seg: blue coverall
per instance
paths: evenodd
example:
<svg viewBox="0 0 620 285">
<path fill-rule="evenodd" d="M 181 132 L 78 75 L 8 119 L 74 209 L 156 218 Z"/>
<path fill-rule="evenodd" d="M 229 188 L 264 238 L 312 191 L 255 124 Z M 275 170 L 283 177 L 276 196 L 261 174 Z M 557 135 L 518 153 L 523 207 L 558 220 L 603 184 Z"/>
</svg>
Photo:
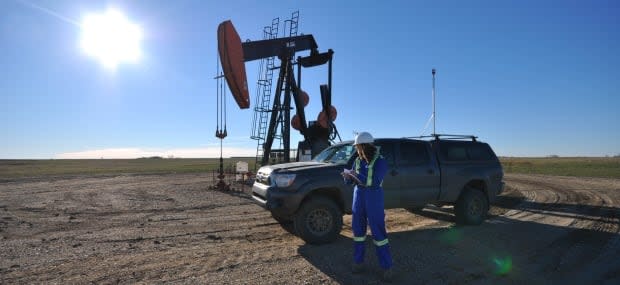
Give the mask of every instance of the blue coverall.
<svg viewBox="0 0 620 285">
<path fill-rule="evenodd" d="M 380 266 L 384 269 L 388 269 L 392 267 L 392 260 L 389 248 L 385 224 L 384 201 L 384 194 L 381 186 L 383 179 L 387 172 L 388 168 L 386 160 L 378 152 L 369 164 L 358 157 L 354 163 L 353 168 L 357 172 L 357 177 L 362 183 L 356 183 L 351 179 L 347 179 L 346 182 L 356 184 L 354 189 L 352 211 L 352 226 L 354 238 L 354 262 L 358 264 L 363 263 L 365 252 L 365 240 L 367 232 L 367 226 L 370 226 Z"/>
</svg>

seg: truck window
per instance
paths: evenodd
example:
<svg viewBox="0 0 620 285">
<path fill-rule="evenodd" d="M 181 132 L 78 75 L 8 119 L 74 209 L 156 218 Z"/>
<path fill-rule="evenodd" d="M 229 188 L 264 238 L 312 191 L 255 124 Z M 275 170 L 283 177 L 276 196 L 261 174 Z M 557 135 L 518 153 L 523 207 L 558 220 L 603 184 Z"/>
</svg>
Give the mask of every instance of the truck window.
<svg viewBox="0 0 620 285">
<path fill-rule="evenodd" d="M 470 160 L 482 161 L 487 160 L 493 160 L 494 158 L 492 154 L 489 150 L 488 146 L 484 144 L 480 144 L 476 143 L 477 144 L 470 144 L 467 148 Z"/>
<path fill-rule="evenodd" d="M 313 161 L 321 162 L 336 163 L 340 164 L 341 163 L 345 163 L 350 160 L 350 159 L 355 153 L 354 147 L 350 144 L 343 144 L 339 145 L 335 145 L 328 148 L 324 150 L 315 157 Z"/>
<path fill-rule="evenodd" d="M 400 164 L 405 165 L 411 165 L 424 164 L 429 162 L 429 155 L 426 147 L 423 143 L 413 142 L 402 142 L 400 145 Z"/>
<path fill-rule="evenodd" d="M 443 157 L 446 161 L 483 161 L 494 160 L 495 156 L 488 145 L 484 143 L 462 142 L 442 142 L 440 145 L 441 153 Z"/>
<path fill-rule="evenodd" d="M 441 146 L 441 151 L 443 156 L 446 161 L 464 161 L 468 159 L 467 152 L 465 145 L 456 143 L 442 143 Z"/>
<path fill-rule="evenodd" d="M 351 145 L 347 145 L 338 149 L 334 154 L 330 160 L 336 163 L 340 163 L 347 162 L 353 154 L 355 150 L 353 146 Z"/>
<path fill-rule="evenodd" d="M 393 143 L 387 142 L 377 143 L 377 147 L 379 147 L 379 151 L 380 153 L 384 158 L 388 164 L 389 168 L 394 166 L 394 147 Z"/>
</svg>

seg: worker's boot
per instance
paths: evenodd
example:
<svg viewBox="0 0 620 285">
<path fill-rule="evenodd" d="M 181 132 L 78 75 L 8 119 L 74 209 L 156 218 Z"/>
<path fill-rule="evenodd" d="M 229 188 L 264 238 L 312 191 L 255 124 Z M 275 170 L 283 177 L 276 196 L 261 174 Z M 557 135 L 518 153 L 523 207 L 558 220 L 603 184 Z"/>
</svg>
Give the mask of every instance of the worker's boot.
<svg viewBox="0 0 620 285">
<path fill-rule="evenodd" d="M 384 282 L 391 283 L 393 279 L 393 275 L 394 275 L 393 271 L 390 267 L 390 269 L 384 269 L 382 273 L 382 279 Z"/>
<path fill-rule="evenodd" d="M 362 263 L 353 263 L 352 266 L 352 273 L 354 274 L 358 274 L 363 272 L 364 270 L 364 264 Z"/>
</svg>

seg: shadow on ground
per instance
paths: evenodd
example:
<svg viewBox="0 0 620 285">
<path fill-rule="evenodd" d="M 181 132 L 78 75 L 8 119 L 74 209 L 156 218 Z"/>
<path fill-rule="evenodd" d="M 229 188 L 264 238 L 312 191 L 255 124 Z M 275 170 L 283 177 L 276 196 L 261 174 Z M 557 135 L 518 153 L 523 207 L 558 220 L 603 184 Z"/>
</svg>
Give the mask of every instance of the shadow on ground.
<svg viewBox="0 0 620 285">
<path fill-rule="evenodd" d="M 620 236 L 617 231 L 620 209 L 613 207 L 564 204 L 552 204 L 524 201 L 522 197 L 502 197 L 496 202 L 496 207 L 517 208 L 521 211 L 547 214 L 553 217 L 574 217 L 576 223 L 589 222 L 588 228 L 577 228 L 572 224 L 568 226 L 557 226 L 534 221 L 522 221 L 503 216 L 493 216 L 480 226 L 426 228 L 412 231 L 392 232 L 388 235 L 393 256 L 396 274 L 393 284 L 574 284 L 620 284 Z M 381 284 L 379 268 L 372 243 L 367 242 L 366 261 L 366 272 L 355 275 L 351 273 L 352 251 L 352 240 L 341 235 L 334 243 L 318 246 L 305 244 L 298 249 L 299 254 L 324 273 L 340 284 Z M 454 217 L 449 209 L 432 207 L 418 212 L 428 217 L 453 222 Z"/>
</svg>

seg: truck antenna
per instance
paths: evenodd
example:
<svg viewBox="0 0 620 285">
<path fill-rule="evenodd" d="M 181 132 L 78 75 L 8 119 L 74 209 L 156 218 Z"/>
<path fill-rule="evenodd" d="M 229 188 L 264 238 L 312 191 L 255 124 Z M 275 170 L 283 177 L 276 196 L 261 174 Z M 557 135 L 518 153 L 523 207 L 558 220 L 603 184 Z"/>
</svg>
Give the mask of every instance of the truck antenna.
<svg viewBox="0 0 620 285">
<path fill-rule="evenodd" d="M 435 98 L 436 94 L 435 89 L 435 78 L 436 70 L 434 67 L 432 70 L 432 78 L 433 76 L 432 84 L 432 88 L 433 106 L 433 111 L 432 115 L 433 121 L 433 135 L 437 134 L 436 133 L 436 128 L 435 130 L 436 122 L 436 113 L 435 108 L 436 102 Z"/>
<path fill-rule="evenodd" d="M 433 68 L 432 71 L 433 80 L 432 83 L 432 100 L 433 108 L 431 116 L 428 119 L 422 131 L 421 136 L 423 136 L 432 120 L 433 122 L 433 133 L 430 135 L 434 136 L 436 134 L 435 125 L 435 119 L 436 115 L 435 110 L 435 79 L 436 69 Z"/>
</svg>

